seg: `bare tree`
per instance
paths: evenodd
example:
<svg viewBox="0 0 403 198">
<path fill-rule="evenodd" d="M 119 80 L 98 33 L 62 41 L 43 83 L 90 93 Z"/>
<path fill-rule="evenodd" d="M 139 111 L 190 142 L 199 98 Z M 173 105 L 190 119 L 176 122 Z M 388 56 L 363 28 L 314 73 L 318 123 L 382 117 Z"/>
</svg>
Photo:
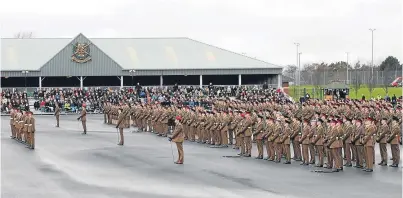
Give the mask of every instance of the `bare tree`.
<svg viewBox="0 0 403 198">
<path fill-rule="evenodd" d="M 14 38 L 25 39 L 33 38 L 33 32 L 26 31 L 26 32 L 21 31 L 21 32 L 16 33 L 14 36 Z"/>
<path fill-rule="evenodd" d="M 284 70 L 283 73 L 283 75 L 287 76 L 291 78 L 295 79 L 296 77 L 297 66 L 293 65 L 287 65 Z"/>
<path fill-rule="evenodd" d="M 386 95 L 388 95 L 388 88 L 390 87 L 392 83 L 395 78 L 394 79 L 395 73 L 394 75 L 395 71 L 391 70 L 384 70 L 380 72 L 382 72 L 382 86 L 384 90 Z"/>
</svg>

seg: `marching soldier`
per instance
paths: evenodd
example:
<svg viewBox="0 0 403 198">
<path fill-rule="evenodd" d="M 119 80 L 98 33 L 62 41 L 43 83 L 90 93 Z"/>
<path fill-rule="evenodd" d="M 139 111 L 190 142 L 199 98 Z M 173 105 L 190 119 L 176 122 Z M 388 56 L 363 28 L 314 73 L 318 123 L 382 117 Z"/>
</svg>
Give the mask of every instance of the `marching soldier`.
<svg viewBox="0 0 403 198">
<path fill-rule="evenodd" d="M 57 121 L 56 127 L 59 127 L 59 120 L 60 114 L 61 108 L 60 110 L 59 104 L 57 101 L 55 104 L 56 108 L 55 106 L 55 111 L 54 115 L 56 118 L 56 123 Z"/>
<path fill-rule="evenodd" d="M 398 166 L 400 159 L 399 137 L 401 130 L 401 129 L 398 122 L 399 122 L 399 118 L 393 115 L 392 120 L 391 132 L 390 134 L 387 141 L 390 145 L 392 153 L 392 157 L 393 161 L 392 165 L 389 166 L 391 167 L 398 167 Z"/>
<path fill-rule="evenodd" d="M 81 116 L 76 119 L 79 120 L 81 119 L 83 130 L 82 136 L 83 134 L 84 136 L 87 132 L 86 121 L 87 121 L 86 116 L 86 105 L 84 102 L 82 105 L 82 110 L 80 115 Z"/>
<path fill-rule="evenodd" d="M 120 108 L 118 110 L 119 115 L 117 124 L 116 128 L 120 129 L 119 130 L 120 140 L 118 144 L 118 145 L 123 146 L 124 144 L 123 128 L 127 127 L 126 126 L 125 122 L 127 111 L 123 111 L 123 110 L 124 109 Z"/>
<path fill-rule="evenodd" d="M 183 128 L 181 123 L 182 117 L 180 116 L 176 116 L 175 127 L 174 133 L 169 137 L 169 141 L 171 141 L 175 142 L 177 147 L 178 153 L 178 160 L 175 162 L 173 163 L 178 164 L 183 164 L 184 162 L 184 153 L 183 149 L 184 133 Z"/>
</svg>

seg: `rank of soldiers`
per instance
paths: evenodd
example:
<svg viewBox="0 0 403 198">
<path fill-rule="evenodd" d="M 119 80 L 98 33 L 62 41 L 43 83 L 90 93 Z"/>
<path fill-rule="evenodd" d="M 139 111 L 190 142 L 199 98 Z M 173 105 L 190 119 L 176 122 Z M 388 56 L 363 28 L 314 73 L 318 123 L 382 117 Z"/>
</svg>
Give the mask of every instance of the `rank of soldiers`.
<svg viewBox="0 0 403 198">
<path fill-rule="evenodd" d="M 259 102 L 248 102 L 224 100 L 214 101 L 211 111 L 200 107 L 177 106 L 179 105 L 164 106 L 157 103 L 145 105 L 141 104 L 115 106 L 108 103 L 104 105 L 104 123 L 117 125 L 121 128 L 129 128 L 131 124 L 141 131 L 149 131 L 164 137 L 168 135 L 169 129 L 176 116 L 181 116 L 180 121 L 185 140 L 202 144 L 209 144 L 215 148 L 223 148 L 233 144 L 235 149 L 240 149 L 239 155 L 245 157 L 251 157 L 252 143 L 255 139 L 258 152 L 256 159 L 263 159 L 279 163 L 285 158 L 284 164 L 291 164 L 291 159 L 295 161 L 301 161 L 301 165 L 313 164 L 317 167 L 324 167 L 336 172 L 343 170 L 343 166 L 351 167 L 355 161 L 355 168 L 361 168 L 365 171 L 372 172 L 375 158 L 375 144 L 379 143 L 381 158 L 379 165 L 386 166 L 388 161 L 387 150 L 387 144 L 391 145 L 392 161 L 391 167 L 397 167 L 400 160 L 399 146 L 401 133 L 402 109 L 400 105 L 393 107 L 390 103 L 382 102 L 360 102 L 356 101 L 342 102 L 330 102 L 318 101 L 301 104 L 279 104 L 271 101 Z M 264 146 L 266 151 L 266 157 L 264 158 Z M 294 156 L 291 158 L 291 146 Z"/>
<path fill-rule="evenodd" d="M 34 149 L 35 147 L 35 119 L 32 115 L 32 112 L 26 111 L 21 111 L 18 109 L 12 109 L 10 112 L 10 116 L 11 138 L 21 143 L 26 145 L 26 147 L 30 149 Z"/>
</svg>

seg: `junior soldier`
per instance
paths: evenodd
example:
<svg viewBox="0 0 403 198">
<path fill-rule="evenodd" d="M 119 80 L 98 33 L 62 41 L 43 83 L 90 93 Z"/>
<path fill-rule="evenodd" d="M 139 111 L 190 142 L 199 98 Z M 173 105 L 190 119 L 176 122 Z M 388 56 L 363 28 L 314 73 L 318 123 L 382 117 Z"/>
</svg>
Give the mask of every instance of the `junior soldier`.
<svg viewBox="0 0 403 198">
<path fill-rule="evenodd" d="M 291 157 L 290 146 L 291 140 L 290 140 L 292 132 L 290 127 L 289 126 L 289 125 L 291 122 L 287 116 L 284 123 L 283 133 L 282 134 L 281 141 L 284 146 L 284 151 L 286 158 L 286 162 L 283 163 L 286 164 L 291 164 Z"/>
<path fill-rule="evenodd" d="M 353 151 L 352 138 L 354 131 L 354 127 L 351 123 L 352 120 L 350 118 L 346 118 L 344 124 L 344 133 L 342 139 L 343 137 L 343 142 L 345 145 L 344 149 L 344 153 L 346 157 L 346 163 L 342 166 L 351 167 L 352 165 L 352 155 Z"/>
<path fill-rule="evenodd" d="M 83 133 L 81 134 L 85 135 L 87 133 L 86 120 L 87 122 L 86 115 L 86 105 L 84 102 L 82 105 L 82 110 L 80 115 L 81 116 L 76 119 L 79 120 L 81 119 L 83 129 Z"/>
<path fill-rule="evenodd" d="M 318 152 L 318 157 L 319 163 L 315 165 L 317 166 L 315 167 L 323 167 L 324 161 L 324 142 L 325 130 L 322 124 L 323 124 L 324 121 L 323 120 L 319 118 L 317 121 L 317 125 L 316 132 L 314 136 L 313 144 L 315 145 L 316 149 Z"/>
<path fill-rule="evenodd" d="M 28 112 L 28 116 L 26 120 L 25 119 L 25 124 L 27 124 L 28 140 L 27 144 L 27 148 L 34 149 L 35 147 L 35 130 L 36 132 L 35 125 L 35 120 L 32 115 L 32 112 Z"/>
<path fill-rule="evenodd" d="M 302 159 L 301 152 L 301 148 L 299 140 L 300 140 L 301 134 L 301 124 L 300 120 L 294 117 L 293 120 L 293 121 L 290 127 L 292 131 L 291 139 L 293 147 L 294 157 L 292 158 L 296 161 L 301 161 Z"/>
<path fill-rule="evenodd" d="M 362 139 L 362 143 L 366 149 L 364 150 L 366 151 L 365 155 L 366 159 L 365 158 L 366 164 L 366 169 L 362 170 L 368 172 L 373 172 L 373 153 L 374 139 L 373 139 L 376 132 L 376 127 L 371 124 L 372 120 L 372 118 L 368 118 L 367 125 L 366 123 L 365 130 L 365 134 L 363 138 Z"/>
<path fill-rule="evenodd" d="M 59 127 L 59 120 L 60 114 L 61 108 L 60 110 L 59 104 L 57 101 L 55 104 L 56 108 L 55 106 L 55 111 L 54 115 L 56 118 L 56 123 L 57 121 L 56 127 Z"/>
<path fill-rule="evenodd" d="M 252 125 L 254 124 L 251 117 L 250 116 L 250 112 L 246 113 L 246 117 L 244 127 L 244 141 L 246 149 L 246 154 L 243 156 L 247 157 L 251 157 L 252 141 Z"/>
<path fill-rule="evenodd" d="M 245 151 L 244 136 L 245 138 L 244 133 L 243 128 L 244 130 L 245 119 L 241 119 L 238 124 L 236 128 L 236 136 L 237 140 L 236 140 L 238 144 L 238 140 L 239 141 L 239 145 L 241 149 L 240 153 L 237 155 L 243 156 L 245 155 Z M 241 117 L 244 118 L 244 114 L 241 114 Z"/>
<path fill-rule="evenodd" d="M 16 116 L 17 114 L 15 110 L 16 109 L 11 109 L 10 112 L 10 120 L 11 136 L 10 135 L 11 139 L 15 139 L 16 137 L 16 132 L 14 124 L 14 119 L 18 116 Z"/>
<path fill-rule="evenodd" d="M 127 111 L 123 111 L 123 109 L 121 108 L 119 108 L 118 111 L 119 114 L 118 121 L 116 128 L 120 129 L 119 130 L 120 140 L 118 144 L 118 145 L 123 146 L 124 144 L 123 128 L 127 127 L 125 126 L 125 120 Z"/>
<path fill-rule="evenodd" d="M 381 162 L 377 165 L 386 166 L 387 166 L 387 158 L 388 160 L 387 151 L 387 137 L 390 133 L 390 129 L 388 125 L 387 124 L 387 118 L 382 118 L 381 125 L 379 128 L 378 132 L 377 139 L 376 141 L 379 143 L 379 147 L 381 156 Z"/>
<path fill-rule="evenodd" d="M 184 153 L 183 148 L 184 134 L 181 122 L 182 118 L 183 117 L 177 116 L 176 119 L 175 124 L 176 124 L 174 133 L 169 137 L 169 141 L 171 141 L 175 142 L 178 150 L 178 160 L 174 163 L 177 164 L 183 164 L 184 162 Z"/>
<path fill-rule="evenodd" d="M 356 122 L 356 130 L 354 134 L 353 133 L 352 144 L 354 144 L 356 148 L 356 168 L 363 168 L 364 153 L 363 152 L 363 145 L 360 140 L 361 140 L 364 135 L 364 129 L 362 125 L 362 121 L 361 119 L 357 119 Z"/>
<path fill-rule="evenodd" d="M 302 165 L 309 165 L 309 143 L 310 145 L 309 137 L 310 129 L 308 125 L 309 121 L 305 119 L 303 124 L 303 128 L 302 135 L 300 139 L 300 141 L 302 145 L 302 149 L 303 161 L 301 164 Z"/>
<path fill-rule="evenodd" d="M 398 167 L 398 166 L 400 159 L 399 137 L 401 130 L 399 123 L 399 118 L 393 115 L 392 120 L 391 132 L 390 135 L 388 137 L 387 142 L 391 145 L 392 157 L 393 161 L 392 165 L 389 166 L 391 167 Z"/>
<path fill-rule="evenodd" d="M 281 138 L 282 134 L 282 129 L 280 124 L 280 120 L 278 119 L 276 119 L 276 121 L 274 125 L 274 130 L 273 134 L 272 139 L 275 145 L 276 158 L 275 162 L 280 164 L 281 160 L 283 149 Z"/>
<path fill-rule="evenodd" d="M 261 120 L 264 118 L 260 115 L 258 115 L 257 122 L 257 124 L 256 129 L 253 135 L 255 138 L 256 136 L 256 143 L 258 151 L 258 157 L 257 155 L 256 159 L 263 159 L 263 126 L 263 122 L 265 122 Z"/>
<path fill-rule="evenodd" d="M 104 102 L 103 110 L 104 118 L 104 124 L 107 124 L 108 122 L 109 107 L 108 103 Z"/>
<path fill-rule="evenodd" d="M 275 160 L 275 148 L 273 138 L 274 130 L 275 132 L 274 125 L 274 119 L 271 117 L 267 117 L 268 122 L 267 125 L 266 130 L 265 128 L 263 139 L 266 140 L 266 144 L 267 158 L 264 160 L 273 161 Z"/>
</svg>

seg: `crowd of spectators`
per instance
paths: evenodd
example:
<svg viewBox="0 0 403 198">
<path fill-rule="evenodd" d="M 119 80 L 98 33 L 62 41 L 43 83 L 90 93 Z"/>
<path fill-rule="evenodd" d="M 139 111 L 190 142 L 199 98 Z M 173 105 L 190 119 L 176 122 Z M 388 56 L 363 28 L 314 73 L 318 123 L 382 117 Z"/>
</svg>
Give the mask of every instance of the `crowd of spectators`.
<svg viewBox="0 0 403 198">
<path fill-rule="evenodd" d="M 113 104 L 118 104 L 122 102 L 140 102 L 144 103 L 157 102 L 164 104 L 168 104 L 172 103 L 176 104 L 180 103 L 184 105 L 195 106 L 209 106 L 215 98 L 236 98 L 242 100 L 260 100 L 272 96 L 274 92 L 272 88 L 261 86 L 248 87 L 242 86 L 214 86 L 211 84 L 202 88 L 189 86 L 180 86 L 176 85 L 171 87 L 143 87 L 137 83 L 137 86 L 130 88 L 126 88 L 115 90 L 108 88 L 91 88 L 87 89 L 71 88 L 51 88 L 40 90 L 35 90 L 32 94 L 35 101 L 33 104 L 33 110 L 44 112 L 54 112 L 57 102 L 63 111 L 77 113 L 81 110 L 83 102 L 85 103 L 87 112 L 102 112 L 104 102 L 109 102 Z M 2 94 L 3 98 L 2 103 L 2 112 L 7 112 L 12 108 L 17 108 L 29 110 L 29 105 L 27 93 L 22 91 L 17 91 L 13 93 L 11 90 L 3 89 Z"/>
<path fill-rule="evenodd" d="M 1 93 L 1 112 L 9 112 L 11 108 L 14 108 L 27 111 L 30 110 L 28 98 L 27 93 L 19 91 L 18 92 L 14 92 L 11 90 L 7 89 L 3 89 Z"/>
<path fill-rule="evenodd" d="M 209 107 L 216 98 L 230 98 L 245 101 L 261 102 L 268 100 L 274 101 L 281 104 L 293 102 L 293 100 L 280 89 L 271 88 L 266 84 L 259 86 L 215 86 L 211 84 L 203 87 L 181 86 L 176 85 L 169 87 L 142 87 L 139 83 L 135 87 L 131 88 L 116 89 L 106 88 L 91 88 L 87 89 L 71 88 L 50 88 L 41 90 L 37 90 L 32 93 L 35 100 L 33 107 L 36 111 L 47 112 L 54 112 L 56 104 L 58 103 L 63 112 L 79 113 L 82 109 L 82 104 L 85 103 L 87 112 L 99 113 L 103 111 L 103 106 L 106 101 L 116 105 L 125 102 L 138 102 L 145 103 L 158 102 L 162 104 L 179 104 L 189 106 L 202 106 Z M 20 91 L 13 92 L 7 89 L 3 89 L 1 95 L 1 112 L 7 112 L 12 108 L 17 108 L 23 110 L 30 110 L 27 93 Z M 385 99 L 391 101 L 392 103 L 396 101 L 396 95 L 391 98 Z"/>
</svg>

